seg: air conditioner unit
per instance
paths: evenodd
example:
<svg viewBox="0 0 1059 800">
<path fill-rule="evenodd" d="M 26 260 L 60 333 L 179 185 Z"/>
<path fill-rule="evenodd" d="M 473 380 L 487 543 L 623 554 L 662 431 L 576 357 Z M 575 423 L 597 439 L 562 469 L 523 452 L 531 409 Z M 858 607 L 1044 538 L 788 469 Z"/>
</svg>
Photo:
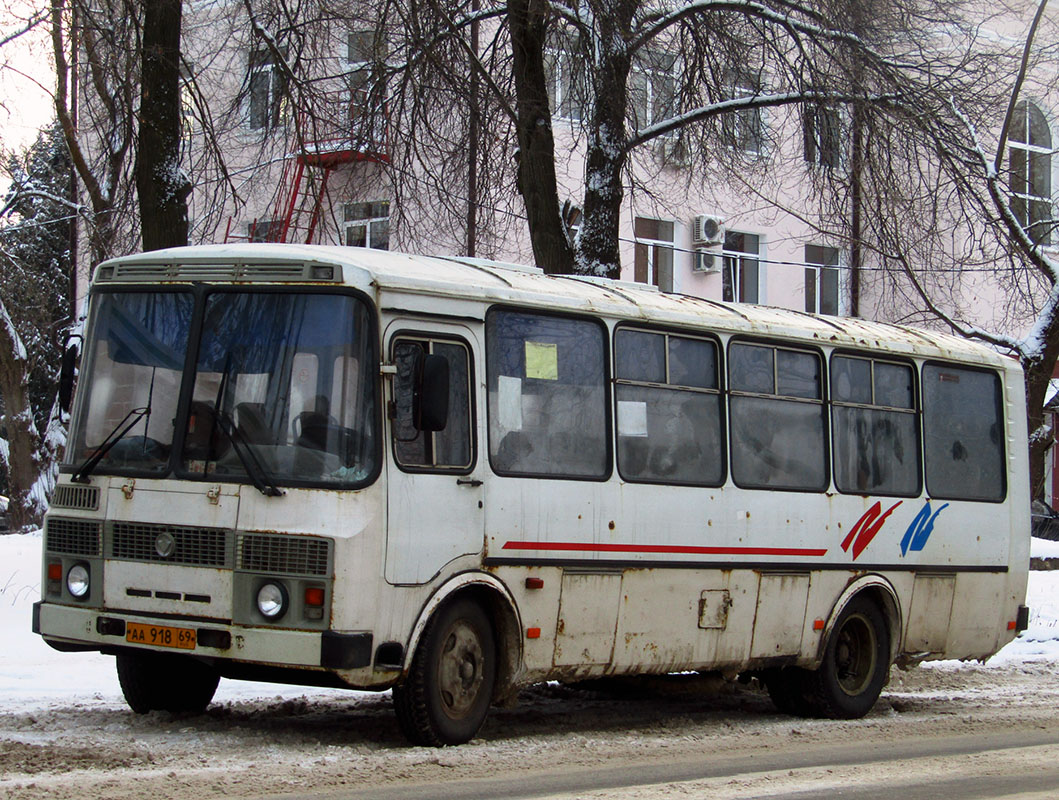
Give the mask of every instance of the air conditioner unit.
<svg viewBox="0 0 1059 800">
<path fill-rule="evenodd" d="M 718 245 L 723 244 L 725 233 L 724 220 L 718 216 L 702 214 L 694 217 L 692 227 L 692 236 L 693 244 L 697 246 L 708 245 Z"/>
<path fill-rule="evenodd" d="M 715 273 L 720 272 L 723 262 L 723 257 L 719 248 L 697 248 L 693 253 L 693 271 L 700 273 Z"/>
</svg>

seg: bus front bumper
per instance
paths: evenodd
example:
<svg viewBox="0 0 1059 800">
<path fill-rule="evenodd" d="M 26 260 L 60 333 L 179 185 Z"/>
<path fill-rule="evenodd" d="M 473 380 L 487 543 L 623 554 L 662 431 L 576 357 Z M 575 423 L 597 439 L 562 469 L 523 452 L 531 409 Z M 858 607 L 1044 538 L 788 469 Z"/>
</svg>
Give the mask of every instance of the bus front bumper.
<svg viewBox="0 0 1059 800">
<path fill-rule="evenodd" d="M 305 631 L 243 626 L 204 621 L 152 617 L 94 608 L 79 607 L 39 601 L 33 605 L 33 632 L 41 635 L 48 644 L 58 650 L 107 650 L 119 648 L 134 648 L 282 667 L 349 671 L 367 668 L 371 666 L 373 637 L 371 632 Z M 162 646 L 149 644 L 134 632 L 145 628 L 184 634 L 170 641 L 181 641 L 183 645 Z"/>
</svg>

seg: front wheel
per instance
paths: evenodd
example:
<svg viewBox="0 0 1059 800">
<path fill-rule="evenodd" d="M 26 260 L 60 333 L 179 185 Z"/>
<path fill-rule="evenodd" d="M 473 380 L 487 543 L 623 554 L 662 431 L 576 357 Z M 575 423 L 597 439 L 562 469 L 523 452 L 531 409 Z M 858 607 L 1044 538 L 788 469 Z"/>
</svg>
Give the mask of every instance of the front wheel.
<svg viewBox="0 0 1059 800">
<path fill-rule="evenodd" d="M 439 747 L 464 743 L 476 735 L 486 718 L 493 695 L 497 673 L 495 637 L 490 619 L 478 604 L 463 598 L 444 606 L 428 624 L 404 682 L 393 690 L 394 705 L 399 725 L 405 736 L 415 744 Z"/>
<path fill-rule="evenodd" d="M 887 679 L 890 666 L 890 634 L 886 619 L 876 604 L 865 597 L 856 597 L 842 610 L 826 644 L 823 661 L 816 670 L 806 673 L 803 689 L 811 715 L 834 719 L 853 719 L 865 716 L 875 704 Z"/>
<path fill-rule="evenodd" d="M 219 682 L 219 674 L 203 662 L 186 656 L 162 654 L 151 652 L 128 652 L 118 654 L 116 658 L 117 673 L 122 691 L 128 705 L 136 714 L 145 714 L 156 709 L 177 713 L 202 713 L 211 701 Z"/>
</svg>

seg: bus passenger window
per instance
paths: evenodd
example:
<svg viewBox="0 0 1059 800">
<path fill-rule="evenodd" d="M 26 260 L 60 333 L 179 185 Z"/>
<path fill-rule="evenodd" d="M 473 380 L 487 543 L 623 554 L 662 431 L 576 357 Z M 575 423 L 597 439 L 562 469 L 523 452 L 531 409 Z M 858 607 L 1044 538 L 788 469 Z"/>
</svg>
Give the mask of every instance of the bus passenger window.
<svg viewBox="0 0 1059 800">
<path fill-rule="evenodd" d="M 994 372 L 927 363 L 923 369 L 923 411 L 927 491 L 933 498 L 998 501 L 1006 496 L 1004 457 L 1004 428 L 1000 379 Z"/>
<path fill-rule="evenodd" d="M 469 353 L 466 345 L 457 341 L 407 338 L 394 341 L 393 351 L 397 372 L 394 384 L 395 417 L 393 423 L 394 450 L 396 459 L 401 466 L 420 469 L 469 470 L 473 463 Z M 449 364 L 449 414 L 443 431 L 420 431 L 416 426 L 413 411 L 416 364 L 427 354 L 441 355 Z"/>
<path fill-rule="evenodd" d="M 825 412 L 822 397 L 820 356 L 813 352 L 746 343 L 732 343 L 729 348 L 730 427 L 733 481 L 742 488 L 757 488 L 820 491 L 828 484 L 826 453 Z"/>
<path fill-rule="evenodd" d="M 626 481 L 708 486 L 720 486 L 725 479 L 721 405 L 717 369 L 717 347 L 712 341 L 659 332 L 620 328 L 615 335 L 616 391 L 619 475 Z"/>
<path fill-rule="evenodd" d="M 832 439 L 835 483 L 839 491 L 846 493 L 915 496 L 920 491 L 920 467 L 919 440 L 914 399 L 914 382 L 912 366 L 866 358 L 834 355 L 831 361 Z"/>
<path fill-rule="evenodd" d="M 581 478 L 605 478 L 609 472 L 609 458 L 605 378 L 605 329 L 595 321 L 507 310 L 491 310 L 486 319 L 490 461 L 497 474 Z"/>
</svg>

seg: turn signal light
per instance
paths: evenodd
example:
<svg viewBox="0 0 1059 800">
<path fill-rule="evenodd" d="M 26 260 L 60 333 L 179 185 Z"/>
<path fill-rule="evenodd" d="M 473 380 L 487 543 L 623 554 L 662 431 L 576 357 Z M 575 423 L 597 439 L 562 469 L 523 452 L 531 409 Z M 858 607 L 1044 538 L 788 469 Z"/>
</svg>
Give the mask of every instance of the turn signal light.
<svg viewBox="0 0 1059 800">
<path fill-rule="evenodd" d="M 318 607 L 323 606 L 325 598 L 325 593 L 323 588 L 319 587 L 305 587 L 304 601 L 306 606 Z"/>
<path fill-rule="evenodd" d="M 47 576 L 49 581 L 61 581 L 62 577 L 62 562 L 49 562 L 47 570 Z"/>
</svg>

